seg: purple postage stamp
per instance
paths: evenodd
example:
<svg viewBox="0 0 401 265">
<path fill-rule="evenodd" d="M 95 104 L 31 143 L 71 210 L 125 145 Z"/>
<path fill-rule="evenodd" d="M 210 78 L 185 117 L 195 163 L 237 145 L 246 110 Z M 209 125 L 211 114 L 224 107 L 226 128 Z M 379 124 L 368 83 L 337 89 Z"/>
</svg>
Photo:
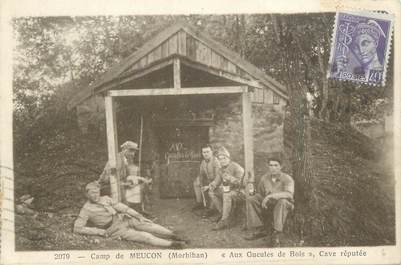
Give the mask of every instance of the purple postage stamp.
<svg viewBox="0 0 401 265">
<path fill-rule="evenodd" d="M 384 85 L 386 78 L 386 70 L 387 62 L 390 51 L 391 37 L 393 22 L 393 16 L 387 14 L 367 12 L 337 12 L 331 48 L 328 76 L 330 78 L 342 80 L 347 80 L 374 85 Z"/>
</svg>

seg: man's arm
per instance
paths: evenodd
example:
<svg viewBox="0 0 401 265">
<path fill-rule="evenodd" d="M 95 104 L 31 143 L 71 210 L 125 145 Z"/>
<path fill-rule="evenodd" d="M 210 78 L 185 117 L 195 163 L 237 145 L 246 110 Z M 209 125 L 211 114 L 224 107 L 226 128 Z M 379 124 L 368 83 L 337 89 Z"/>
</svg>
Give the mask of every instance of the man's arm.
<svg viewBox="0 0 401 265">
<path fill-rule="evenodd" d="M 214 188 L 219 187 L 222 182 L 222 178 L 221 173 L 222 172 L 218 171 L 215 178 L 209 185 L 210 186 L 212 186 Z"/>
<path fill-rule="evenodd" d="M 87 227 L 86 225 L 89 218 L 88 211 L 84 208 L 82 208 L 74 224 L 73 232 L 79 234 L 90 235 L 94 235 L 105 236 L 106 234 L 106 230 L 97 228 L 95 227 Z"/>
<path fill-rule="evenodd" d="M 292 178 L 290 176 L 286 175 L 285 174 L 285 178 L 281 181 L 283 181 L 283 187 L 282 191 L 269 194 L 267 197 L 278 200 L 279 199 L 293 199 L 294 189 L 294 182 Z"/>
<path fill-rule="evenodd" d="M 112 204 L 112 206 L 116 211 L 127 214 L 139 220 L 140 221 L 149 222 L 153 222 L 148 219 L 144 217 L 144 216 L 137 212 L 133 209 L 122 203 L 119 202 L 117 203 Z"/>
<path fill-rule="evenodd" d="M 205 163 L 203 160 L 200 165 L 199 172 L 199 179 L 201 187 L 208 185 L 207 180 L 207 178 L 205 170 L 208 170 L 206 169 L 205 168 Z"/>
<path fill-rule="evenodd" d="M 235 168 L 233 170 L 233 175 L 227 175 L 228 181 L 230 181 L 231 184 L 238 186 L 242 185 L 241 184 L 242 177 L 244 176 L 244 169 L 240 166 L 236 164 L 235 163 Z"/>
<path fill-rule="evenodd" d="M 278 200 L 279 199 L 291 199 L 293 198 L 293 194 L 289 192 L 285 191 L 281 192 L 278 192 L 269 194 L 268 197 L 274 199 Z"/>
</svg>

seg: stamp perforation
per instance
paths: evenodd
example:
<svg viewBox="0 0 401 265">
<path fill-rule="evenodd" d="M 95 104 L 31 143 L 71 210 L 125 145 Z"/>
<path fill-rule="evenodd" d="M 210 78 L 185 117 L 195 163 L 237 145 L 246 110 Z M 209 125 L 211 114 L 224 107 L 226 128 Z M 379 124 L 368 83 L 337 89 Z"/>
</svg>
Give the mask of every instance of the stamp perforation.
<svg viewBox="0 0 401 265">
<path fill-rule="evenodd" d="M 344 81 L 346 80 L 355 83 L 361 83 L 376 86 L 384 86 L 386 81 L 388 64 L 391 53 L 392 38 L 393 32 L 394 16 L 383 11 L 374 11 L 370 10 L 365 12 L 355 11 L 345 11 L 337 12 L 335 16 L 335 22 L 333 26 L 331 40 L 331 50 L 329 60 L 329 68 L 327 73 L 327 77 L 332 79 Z M 357 39 L 364 34 L 366 39 L 376 43 L 373 58 L 372 55 L 372 47 L 367 56 L 363 51 L 359 55 L 352 51 L 350 52 L 349 44 L 356 46 L 353 38 Z M 346 31 L 342 37 L 344 39 L 342 51 L 342 55 L 338 56 L 336 52 L 340 49 L 337 43 L 339 39 L 338 35 L 340 30 L 339 28 L 345 24 L 340 25 L 341 15 L 345 15 L 354 16 L 360 20 L 359 22 L 349 22 Z M 345 70 L 348 66 L 348 60 L 350 56 L 353 64 L 359 63 L 359 67 L 363 71 L 357 74 L 354 66 L 352 73 Z M 378 57 L 378 53 L 380 40 L 385 42 L 382 53 L 383 55 L 383 61 L 381 65 Z M 354 37 L 346 34 L 357 32 L 358 27 L 363 27 L 360 25 L 364 25 L 365 29 L 360 30 L 361 35 Z M 378 22 L 383 24 L 387 23 L 388 27 L 385 34 Z M 372 36 L 376 30 L 382 33 L 375 40 Z M 344 68 L 340 70 L 337 68 L 333 75 L 334 63 L 337 67 Z M 368 60 L 371 55 L 370 63 L 364 64 L 364 60 Z M 348 31 L 348 26 L 353 23 L 356 24 L 349 27 L 353 30 Z M 373 66 L 373 62 L 380 65 L 379 70 L 377 65 Z M 372 77 L 381 79 L 379 80 L 372 80 Z M 350 42 L 347 44 L 347 37 Z M 338 60 L 341 56 L 343 60 Z M 366 67 L 376 67 L 374 68 L 364 68 Z M 384 40 L 381 39 L 383 34 Z M 355 58 L 360 61 L 356 62 Z M 363 18 L 368 21 L 366 23 Z"/>
</svg>

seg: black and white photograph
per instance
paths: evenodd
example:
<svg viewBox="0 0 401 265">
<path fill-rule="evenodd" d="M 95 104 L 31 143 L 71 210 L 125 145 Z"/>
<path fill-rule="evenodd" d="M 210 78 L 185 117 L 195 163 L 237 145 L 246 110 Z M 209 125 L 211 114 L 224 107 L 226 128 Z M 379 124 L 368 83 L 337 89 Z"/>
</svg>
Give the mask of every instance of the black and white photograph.
<svg viewBox="0 0 401 265">
<path fill-rule="evenodd" d="M 13 180 L 15 252 L 138 250 L 168 250 L 183 258 L 204 259 L 209 249 L 248 249 L 247 258 L 269 256 L 269 250 L 285 248 L 291 250 L 294 257 L 307 258 L 300 249 L 343 247 L 345 257 L 367 256 L 362 247 L 396 247 L 396 185 L 394 151 L 394 48 L 394 14 L 378 9 L 373 11 L 333 12 L 283 14 L 277 13 L 178 14 L 162 15 L 18 16 L 10 20 L 14 44 L 12 52 L 12 96 Z M 105 260 L 105 255 L 89 254 L 88 261 Z M 319 251 L 316 258 L 333 255 L 328 251 Z"/>
</svg>

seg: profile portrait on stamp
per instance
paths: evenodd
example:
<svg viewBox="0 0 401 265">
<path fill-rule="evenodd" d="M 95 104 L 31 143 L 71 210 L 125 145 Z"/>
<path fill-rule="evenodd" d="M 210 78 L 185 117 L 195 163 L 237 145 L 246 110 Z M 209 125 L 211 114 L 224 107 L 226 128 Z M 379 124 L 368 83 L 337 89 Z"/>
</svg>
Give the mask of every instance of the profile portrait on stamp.
<svg viewBox="0 0 401 265">
<path fill-rule="evenodd" d="M 391 39 L 392 21 L 391 17 L 384 14 L 374 13 L 366 13 L 360 14 L 339 12 L 336 16 L 336 20 L 332 45 L 329 77 L 337 79 L 360 82 L 377 85 L 383 85 L 385 81 L 385 75 L 387 56 L 388 56 Z"/>
<path fill-rule="evenodd" d="M 172 263 L 176 260 L 202 263 L 196 257 L 206 257 L 205 262 L 242 262 L 247 265 L 254 258 L 261 258 L 258 262 L 273 262 L 282 249 L 289 257 L 311 261 L 348 251 L 347 247 L 392 247 L 396 245 L 396 180 L 393 168 L 394 158 L 393 104 L 396 78 L 392 45 L 393 16 L 386 13 L 358 12 L 329 13 L 265 14 L 116 15 L 112 16 L 20 17 L 13 19 L 12 26 L 15 37 L 13 89 L 13 175 L 6 181 L 4 190 L 13 192 L 10 201 L 3 200 L 8 210 L 3 213 L 15 223 L 3 223 L 16 239 L 11 241 L 14 251 L 25 258 L 27 252 L 71 251 L 71 261 L 91 262 L 91 253 L 100 257 L 118 251 L 127 260 L 151 253 Z M 311 250 L 307 256 L 306 248 L 341 247 L 341 250 Z M 113 254 L 108 262 L 117 263 Z"/>
</svg>

